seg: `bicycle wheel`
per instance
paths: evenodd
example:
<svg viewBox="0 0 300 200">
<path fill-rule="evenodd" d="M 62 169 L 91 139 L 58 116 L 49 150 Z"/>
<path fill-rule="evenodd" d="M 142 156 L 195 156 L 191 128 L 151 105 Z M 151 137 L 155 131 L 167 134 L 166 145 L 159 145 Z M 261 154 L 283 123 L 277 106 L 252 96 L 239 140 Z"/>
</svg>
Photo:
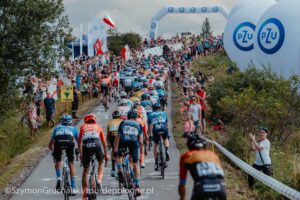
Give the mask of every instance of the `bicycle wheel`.
<svg viewBox="0 0 300 200">
<path fill-rule="evenodd" d="M 127 192 L 129 200 L 134 200 L 135 197 L 134 192 L 133 181 L 131 176 L 128 170 L 127 173 L 126 177 L 128 185 L 128 186 L 127 190 L 128 188 L 128 194 Z"/>
<path fill-rule="evenodd" d="M 163 149 L 162 136 L 160 136 L 159 151 L 159 155 L 160 159 L 159 157 L 160 163 L 159 161 L 160 165 L 162 179 L 164 179 L 165 163 L 163 153 Z"/>
<path fill-rule="evenodd" d="M 71 193 L 70 188 L 69 180 L 68 178 L 68 174 L 65 168 L 63 168 L 63 190 L 64 198 L 65 200 L 69 200 L 69 194 Z"/>
</svg>

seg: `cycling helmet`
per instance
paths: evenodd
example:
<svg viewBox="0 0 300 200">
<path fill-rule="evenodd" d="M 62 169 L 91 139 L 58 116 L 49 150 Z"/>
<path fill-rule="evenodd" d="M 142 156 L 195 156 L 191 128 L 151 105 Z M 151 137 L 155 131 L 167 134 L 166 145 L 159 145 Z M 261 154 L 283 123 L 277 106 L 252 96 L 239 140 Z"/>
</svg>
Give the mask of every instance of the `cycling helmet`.
<svg viewBox="0 0 300 200">
<path fill-rule="evenodd" d="M 87 123 L 96 123 L 96 116 L 92 114 L 89 114 L 84 117 L 84 122 Z"/>
<path fill-rule="evenodd" d="M 154 90 L 150 90 L 149 93 L 150 96 L 155 96 L 155 91 Z"/>
<path fill-rule="evenodd" d="M 145 93 L 141 95 L 141 99 L 144 100 L 148 99 L 150 97 L 149 94 Z"/>
<path fill-rule="evenodd" d="M 128 106 L 128 101 L 125 99 L 121 99 L 119 102 L 119 106 Z"/>
<path fill-rule="evenodd" d="M 127 115 L 128 119 L 137 119 L 138 117 L 138 113 L 134 110 L 130 110 Z"/>
<path fill-rule="evenodd" d="M 60 122 L 64 125 L 70 125 L 72 122 L 72 116 L 71 116 L 67 114 L 63 114 L 60 120 Z"/>
<path fill-rule="evenodd" d="M 120 116 L 120 112 L 116 110 L 116 112 L 115 110 L 112 114 L 113 119 L 119 118 Z"/>
<path fill-rule="evenodd" d="M 160 110 L 161 108 L 161 107 L 160 103 L 155 103 L 153 106 L 153 108 L 156 112 L 156 110 Z"/>
<path fill-rule="evenodd" d="M 140 105 L 140 101 L 138 100 L 134 100 L 133 103 L 134 106 Z"/>
<path fill-rule="evenodd" d="M 207 143 L 206 139 L 202 137 L 197 134 L 192 134 L 194 135 L 188 134 L 187 137 L 187 145 L 189 149 L 200 149 L 204 148 L 205 150 Z"/>
<path fill-rule="evenodd" d="M 121 99 L 123 97 L 127 97 L 127 93 L 124 91 L 123 90 L 120 94 Z"/>
<path fill-rule="evenodd" d="M 160 85 L 159 83 L 156 87 L 156 89 L 162 89 L 161 83 Z"/>
</svg>

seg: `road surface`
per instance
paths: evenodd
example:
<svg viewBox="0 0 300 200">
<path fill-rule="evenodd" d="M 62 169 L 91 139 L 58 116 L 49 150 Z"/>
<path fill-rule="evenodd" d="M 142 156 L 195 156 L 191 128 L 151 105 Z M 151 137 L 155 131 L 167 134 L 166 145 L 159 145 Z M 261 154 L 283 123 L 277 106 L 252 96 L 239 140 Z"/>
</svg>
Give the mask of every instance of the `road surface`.
<svg viewBox="0 0 300 200">
<path fill-rule="evenodd" d="M 141 189 L 144 189 L 144 194 L 137 198 L 141 200 L 144 199 L 160 200 L 164 199 L 166 200 L 170 199 L 173 200 L 179 198 L 177 191 L 179 166 L 179 152 L 176 146 L 172 133 L 169 134 L 171 135 L 170 142 L 170 151 L 171 159 L 165 172 L 165 179 L 162 179 L 158 172 L 154 172 L 154 162 L 153 153 L 149 152 L 145 158 L 146 168 L 142 169 L 140 184 Z M 39 199 L 52 200 L 63 199 L 63 195 L 59 193 L 55 192 L 56 178 L 53 160 L 52 156 L 49 153 L 45 158 L 44 157 L 19 189 L 20 190 L 14 189 L 15 194 L 10 198 L 13 200 L 41 200 Z M 109 160 L 109 164 L 104 173 L 103 184 L 104 192 L 109 194 L 98 195 L 97 199 L 110 200 L 119 200 L 128 199 L 127 195 L 111 194 L 113 193 L 112 189 L 118 189 L 118 183 L 114 178 L 110 177 L 111 167 L 111 163 Z M 97 121 L 102 125 L 103 129 L 106 131 L 107 122 L 111 119 L 111 110 L 104 112 L 103 106 L 99 106 L 94 109 L 93 113 L 97 116 Z M 76 186 L 79 190 L 81 187 L 81 179 L 82 169 L 79 162 L 75 160 L 76 172 Z M 168 112 L 170 132 L 172 130 L 171 109 L 172 105 L 171 100 L 171 92 L 169 95 L 167 112 Z M 75 196 L 69 199 L 79 200 L 83 197 L 80 193 Z M 78 127 L 82 124 L 82 120 L 77 126 Z M 192 187 L 190 182 L 189 187 L 190 191 Z"/>
</svg>

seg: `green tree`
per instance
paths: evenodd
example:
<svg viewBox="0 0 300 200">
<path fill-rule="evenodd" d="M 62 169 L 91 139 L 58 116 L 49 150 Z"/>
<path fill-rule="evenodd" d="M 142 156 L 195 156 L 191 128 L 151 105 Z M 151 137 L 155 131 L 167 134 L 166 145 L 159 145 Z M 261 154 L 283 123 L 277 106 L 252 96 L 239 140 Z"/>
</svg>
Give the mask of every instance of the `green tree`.
<svg viewBox="0 0 300 200">
<path fill-rule="evenodd" d="M 211 36 L 213 32 L 211 30 L 211 26 L 209 21 L 208 18 L 205 18 L 205 19 L 202 26 L 202 31 L 201 35 L 204 37 L 209 37 Z"/>
<path fill-rule="evenodd" d="M 127 45 L 132 49 L 136 49 L 140 48 L 142 42 L 142 38 L 139 34 L 131 32 L 129 33 L 123 33 L 121 34 L 117 32 L 117 30 L 114 31 L 113 30 L 108 38 L 108 46 L 109 50 L 113 52 L 115 56 L 116 55 L 119 56 L 120 54 L 121 49 L 126 45 Z"/>
<path fill-rule="evenodd" d="M 54 68 L 56 60 L 60 58 L 65 47 L 61 39 L 70 32 L 69 23 L 67 17 L 63 15 L 64 9 L 63 0 L 2 0 L 0 3 L 0 38 L 1 42 L 0 49 L 0 93 L 1 105 L 0 111 L 3 117 L 3 112 L 7 110 L 9 106 L 14 106 L 11 100 L 16 100 L 14 94 L 19 83 L 23 81 L 16 81 L 21 79 L 30 74 L 41 76 L 51 73 Z"/>
</svg>

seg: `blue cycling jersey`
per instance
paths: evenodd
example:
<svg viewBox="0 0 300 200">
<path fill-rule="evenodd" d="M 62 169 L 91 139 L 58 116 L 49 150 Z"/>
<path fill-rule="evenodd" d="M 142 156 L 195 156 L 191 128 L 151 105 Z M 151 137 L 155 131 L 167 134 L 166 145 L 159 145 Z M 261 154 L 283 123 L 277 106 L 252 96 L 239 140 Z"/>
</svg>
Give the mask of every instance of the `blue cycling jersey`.
<svg viewBox="0 0 300 200">
<path fill-rule="evenodd" d="M 120 136 L 120 140 L 123 142 L 136 141 L 138 141 L 138 137 L 143 134 L 141 125 L 137 122 L 132 120 L 126 120 L 122 122 L 121 123 L 119 126 L 119 131 L 118 131 Z"/>
<path fill-rule="evenodd" d="M 162 123 L 167 124 L 168 122 L 168 120 L 167 113 L 163 111 L 155 111 L 151 113 L 148 118 L 149 123 L 153 125 L 158 123 Z"/>
<path fill-rule="evenodd" d="M 143 100 L 142 102 L 141 100 L 141 104 L 145 109 L 148 114 L 149 113 L 153 112 L 153 105 L 151 100 Z"/>
<path fill-rule="evenodd" d="M 52 138 L 54 141 L 57 137 L 66 136 L 71 136 L 75 138 L 77 141 L 78 139 L 78 132 L 76 128 L 71 126 L 59 125 L 55 127 L 53 131 L 51 139 Z"/>
<path fill-rule="evenodd" d="M 159 97 L 163 97 L 166 96 L 166 91 L 163 89 L 157 89 L 157 92 Z"/>
</svg>

